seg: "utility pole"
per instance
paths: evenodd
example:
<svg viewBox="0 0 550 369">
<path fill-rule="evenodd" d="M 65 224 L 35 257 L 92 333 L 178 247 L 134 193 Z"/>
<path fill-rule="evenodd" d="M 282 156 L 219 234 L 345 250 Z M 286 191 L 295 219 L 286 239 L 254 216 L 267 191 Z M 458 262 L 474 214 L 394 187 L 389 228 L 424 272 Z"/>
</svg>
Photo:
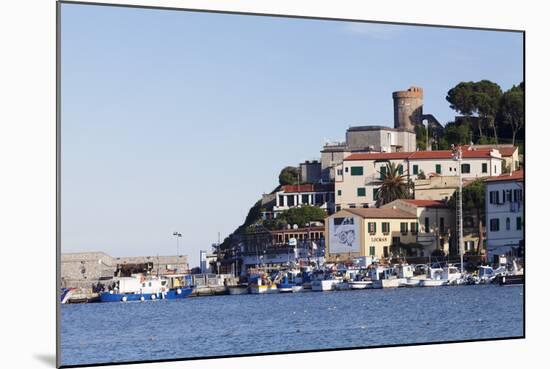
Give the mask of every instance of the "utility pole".
<svg viewBox="0 0 550 369">
<path fill-rule="evenodd" d="M 452 149 L 453 151 L 453 159 L 458 162 L 458 169 L 457 167 L 459 182 L 458 186 L 457 201 L 457 207 L 456 205 L 457 213 L 457 238 L 459 251 L 460 255 L 461 269 L 462 274 L 464 272 L 463 253 L 463 222 L 462 199 L 462 160 L 462 148 L 458 145 L 453 145 Z"/>
</svg>

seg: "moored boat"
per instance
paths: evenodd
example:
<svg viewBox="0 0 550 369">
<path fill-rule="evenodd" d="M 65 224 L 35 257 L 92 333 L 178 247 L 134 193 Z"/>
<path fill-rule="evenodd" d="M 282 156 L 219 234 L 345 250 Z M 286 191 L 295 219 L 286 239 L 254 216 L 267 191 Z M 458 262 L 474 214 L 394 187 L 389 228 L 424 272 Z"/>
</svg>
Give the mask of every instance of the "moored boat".
<svg viewBox="0 0 550 369">
<path fill-rule="evenodd" d="M 166 279 L 157 277 L 148 277 L 136 275 L 129 277 L 121 277 L 116 280 L 113 288 L 106 292 L 100 293 L 100 302 L 117 302 L 140 301 L 149 301 L 169 299 L 180 299 L 188 296 L 192 293 L 192 288 L 187 286 L 182 286 L 170 289 Z"/>
</svg>

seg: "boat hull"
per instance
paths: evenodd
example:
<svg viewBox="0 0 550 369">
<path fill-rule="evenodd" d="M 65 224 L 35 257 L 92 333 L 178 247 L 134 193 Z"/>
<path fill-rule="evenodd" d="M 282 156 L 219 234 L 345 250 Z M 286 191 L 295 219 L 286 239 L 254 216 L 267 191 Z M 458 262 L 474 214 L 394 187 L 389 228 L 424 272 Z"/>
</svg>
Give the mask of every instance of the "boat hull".
<svg viewBox="0 0 550 369">
<path fill-rule="evenodd" d="M 100 302 L 119 302 L 142 301 L 150 301 L 168 299 L 166 300 L 180 299 L 184 298 L 190 295 L 192 291 L 192 288 L 187 288 L 180 288 L 172 290 L 162 293 L 146 293 L 142 294 L 136 293 L 135 294 L 125 293 L 120 294 L 116 293 L 105 292 L 100 294 Z"/>
<path fill-rule="evenodd" d="M 424 287 L 439 287 L 444 285 L 448 282 L 445 280 L 438 280 L 424 279 L 426 280 L 421 280 L 419 286 Z"/>
<path fill-rule="evenodd" d="M 365 289 L 372 285 L 372 281 L 355 281 L 353 282 L 349 282 L 350 288 L 353 289 Z"/>
<path fill-rule="evenodd" d="M 395 288 L 399 287 L 402 281 L 400 280 L 402 279 L 388 279 L 376 280 L 372 282 L 372 288 L 378 289 L 383 288 Z"/>
<path fill-rule="evenodd" d="M 330 291 L 334 289 L 337 282 L 336 280 L 321 280 L 319 281 L 314 281 L 311 283 L 311 287 L 312 291 Z"/>
</svg>

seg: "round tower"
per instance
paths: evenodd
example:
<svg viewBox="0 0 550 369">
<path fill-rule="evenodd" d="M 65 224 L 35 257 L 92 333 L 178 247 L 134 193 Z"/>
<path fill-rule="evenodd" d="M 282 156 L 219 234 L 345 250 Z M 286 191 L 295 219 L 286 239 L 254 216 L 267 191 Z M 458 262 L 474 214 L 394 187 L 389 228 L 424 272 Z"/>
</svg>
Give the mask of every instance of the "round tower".
<svg viewBox="0 0 550 369">
<path fill-rule="evenodd" d="M 423 93 L 423 89 L 420 87 L 415 87 L 413 86 L 405 91 L 396 91 L 392 94 L 394 105 L 394 128 L 403 129 L 410 131 L 414 131 L 415 125 L 422 123 Z"/>
</svg>

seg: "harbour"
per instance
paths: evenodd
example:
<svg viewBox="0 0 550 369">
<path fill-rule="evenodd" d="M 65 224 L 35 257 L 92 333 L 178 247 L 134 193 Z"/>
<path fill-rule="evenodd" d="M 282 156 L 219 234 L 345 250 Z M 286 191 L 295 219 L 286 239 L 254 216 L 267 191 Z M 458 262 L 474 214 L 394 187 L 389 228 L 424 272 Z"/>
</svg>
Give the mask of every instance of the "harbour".
<svg viewBox="0 0 550 369">
<path fill-rule="evenodd" d="M 517 285 L 504 288 L 494 284 L 447 286 L 437 288 L 393 288 L 297 293 L 229 295 L 146 302 L 79 304 L 63 305 L 61 311 L 61 364 L 66 365 L 144 360 L 154 360 L 293 351 L 300 351 L 354 347 L 362 347 L 507 337 L 519 337 L 523 336 L 523 285 Z"/>
</svg>

